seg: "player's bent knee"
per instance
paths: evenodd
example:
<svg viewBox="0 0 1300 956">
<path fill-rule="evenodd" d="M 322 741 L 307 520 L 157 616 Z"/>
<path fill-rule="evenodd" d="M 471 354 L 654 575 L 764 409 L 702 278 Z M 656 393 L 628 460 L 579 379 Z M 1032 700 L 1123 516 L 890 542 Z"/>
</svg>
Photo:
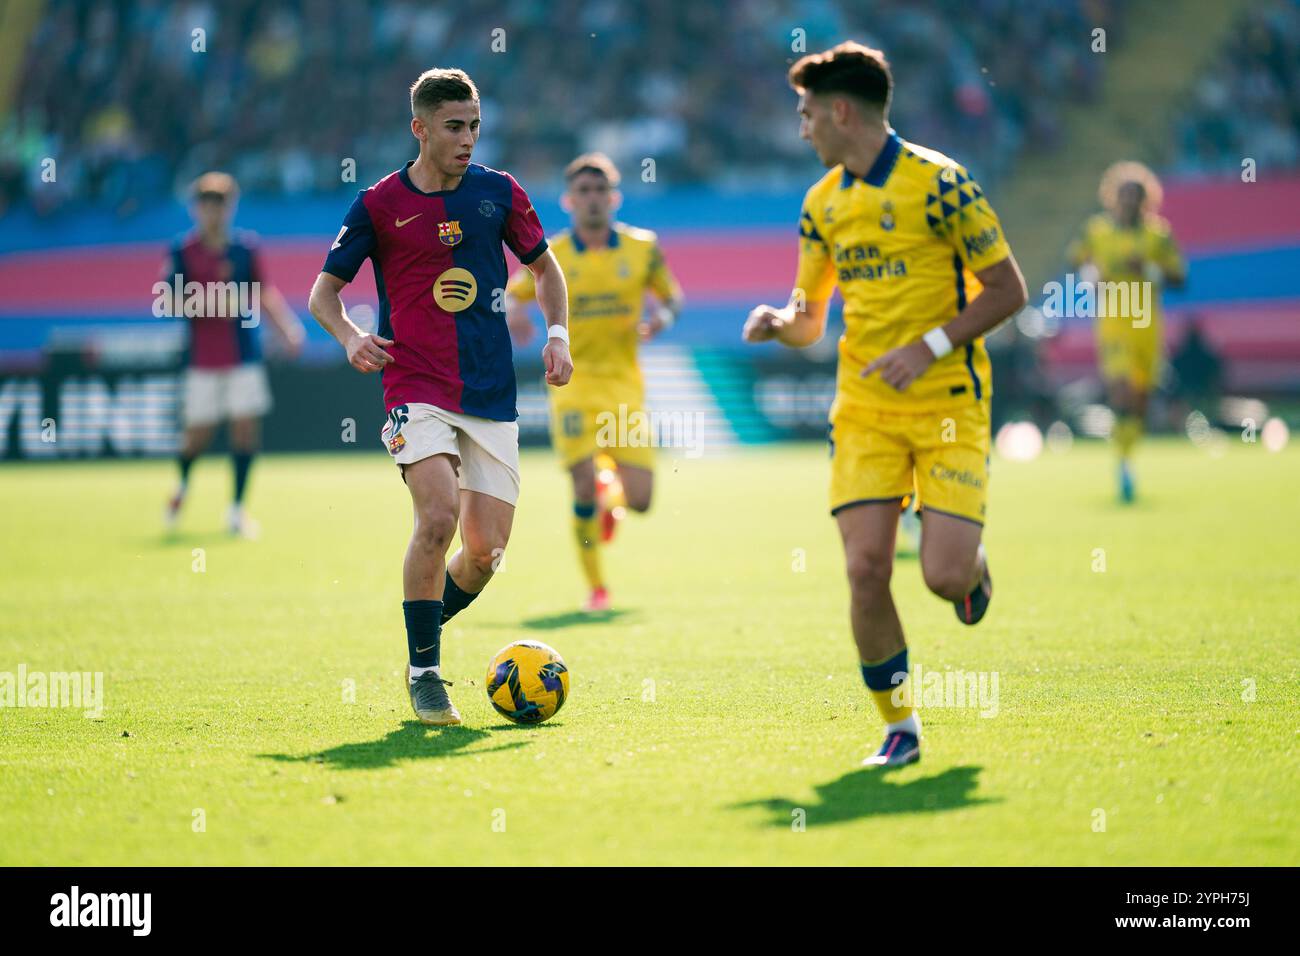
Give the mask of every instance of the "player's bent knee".
<svg viewBox="0 0 1300 956">
<path fill-rule="evenodd" d="M 924 580 L 929 590 L 936 595 L 950 601 L 960 601 L 970 592 L 972 571 L 971 567 L 963 567 L 958 563 L 949 561 L 943 563 L 923 564 L 922 571 Z"/>
<path fill-rule="evenodd" d="M 480 576 L 489 576 L 497 569 L 504 555 L 506 542 L 503 540 L 498 542 L 478 543 L 474 546 L 466 548 L 465 555 L 474 571 Z"/>
</svg>

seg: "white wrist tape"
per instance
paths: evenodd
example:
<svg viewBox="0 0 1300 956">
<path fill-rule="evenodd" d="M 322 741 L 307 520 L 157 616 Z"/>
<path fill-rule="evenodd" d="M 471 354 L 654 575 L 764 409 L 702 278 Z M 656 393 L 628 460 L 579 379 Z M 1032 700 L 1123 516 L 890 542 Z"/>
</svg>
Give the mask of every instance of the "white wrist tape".
<svg viewBox="0 0 1300 956">
<path fill-rule="evenodd" d="M 661 305 L 657 311 L 657 316 L 664 330 L 671 328 L 675 321 L 675 316 L 672 310 L 666 306 Z"/>
<path fill-rule="evenodd" d="M 550 325 L 547 331 L 548 339 L 561 339 L 567 346 L 570 341 L 568 331 L 566 327 L 558 325 Z"/>
<path fill-rule="evenodd" d="M 953 351 L 952 342 L 941 327 L 936 327 L 925 334 L 922 339 L 934 355 L 937 360 Z"/>
</svg>

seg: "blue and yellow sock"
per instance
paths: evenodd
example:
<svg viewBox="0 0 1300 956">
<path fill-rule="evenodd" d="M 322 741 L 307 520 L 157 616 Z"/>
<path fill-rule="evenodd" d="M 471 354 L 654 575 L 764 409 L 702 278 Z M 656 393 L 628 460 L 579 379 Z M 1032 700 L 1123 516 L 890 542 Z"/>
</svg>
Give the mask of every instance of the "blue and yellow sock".
<svg viewBox="0 0 1300 956">
<path fill-rule="evenodd" d="M 863 679 L 890 732 L 901 730 L 919 735 L 919 724 L 914 711 L 908 667 L 908 651 L 906 647 L 883 661 L 861 663 L 861 671 Z"/>
</svg>

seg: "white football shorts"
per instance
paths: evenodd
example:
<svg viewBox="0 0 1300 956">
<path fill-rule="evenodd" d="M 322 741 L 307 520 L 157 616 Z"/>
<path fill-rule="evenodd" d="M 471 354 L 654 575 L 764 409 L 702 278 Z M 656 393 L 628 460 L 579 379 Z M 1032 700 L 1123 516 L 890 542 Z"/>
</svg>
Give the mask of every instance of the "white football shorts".
<svg viewBox="0 0 1300 956">
<path fill-rule="evenodd" d="M 396 406 L 389 411 L 388 418 L 381 432 L 381 439 L 397 465 L 405 466 L 438 454 L 446 454 L 452 457 L 461 488 L 489 495 L 513 505 L 517 503 L 520 486 L 519 463 L 519 435 L 517 421 L 499 421 L 448 411 L 430 404 L 417 402 Z"/>
<path fill-rule="evenodd" d="M 262 363 L 247 363 L 226 369 L 188 368 L 184 375 L 182 409 L 182 420 L 185 427 L 200 427 L 214 425 L 233 419 L 264 417 L 272 408 L 272 399 L 265 367 Z"/>
</svg>

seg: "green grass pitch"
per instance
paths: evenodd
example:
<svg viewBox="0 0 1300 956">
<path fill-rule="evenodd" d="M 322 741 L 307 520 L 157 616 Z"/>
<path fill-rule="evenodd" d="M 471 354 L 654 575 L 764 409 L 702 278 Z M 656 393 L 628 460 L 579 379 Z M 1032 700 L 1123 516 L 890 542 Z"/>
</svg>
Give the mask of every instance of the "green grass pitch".
<svg viewBox="0 0 1300 956">
<path fill-rule="evenodd" d="M 1298 775 L 1300 447 L 1275 454 L 1233 440 L 1217 455 L 1173 439 L 1145 444 L 1138 459 L 1143 502 L 1126 510 L 1112 503 L 1112 458 L 1096 443 L 1023 463 L 995 459 L 987 537 L 997 592 L 987 620 L 970 630 L 923 587 L 916 561 L 899 561 L 894 586 L 915 666 L 998 676 L 997 711 L 926 705 L 923 762 L 886 776 L 857 767 L 880 742 L 880 726 L 856 671 L 837 533 L 824 508 L 828 471 L 824 446 L 784 446 L 692 460 L 661 455 L 655 511 L 625 523 L 605 562 L 619 613 L 587 621 L 572 613 L 583 593 L 572 547 L 566 479 L 546 452 L 524 454 L 524 495 L 503 572 L 445 634 L 443 662 L 466 725 L 440 731 L 416 725 L 400 683 L 404 656 L 399 569 L 410 522 L 406 490 L 383 455 L 262 458 L 255 467 L 250 506 L 263 525 L 260 541 L 231 541 L 220 532 L 230 480 L 224 458 L 197 465 L 181 534 L 164 540 L 157 521 L 173 478 L 170 462 L 28 464 L 0 470 L 0 672 L 103 672 L 105 711 L 100 720 L 73 709 L 0 708 L 0 864 L 862 864 L 1298 864 Z M 533 729 L 510 726 L 489 707 L 482 683 L 490 654 L 522 637 L 552 643 L 571 667 L 571 697 L 554 721 Z"/>
</svg>

